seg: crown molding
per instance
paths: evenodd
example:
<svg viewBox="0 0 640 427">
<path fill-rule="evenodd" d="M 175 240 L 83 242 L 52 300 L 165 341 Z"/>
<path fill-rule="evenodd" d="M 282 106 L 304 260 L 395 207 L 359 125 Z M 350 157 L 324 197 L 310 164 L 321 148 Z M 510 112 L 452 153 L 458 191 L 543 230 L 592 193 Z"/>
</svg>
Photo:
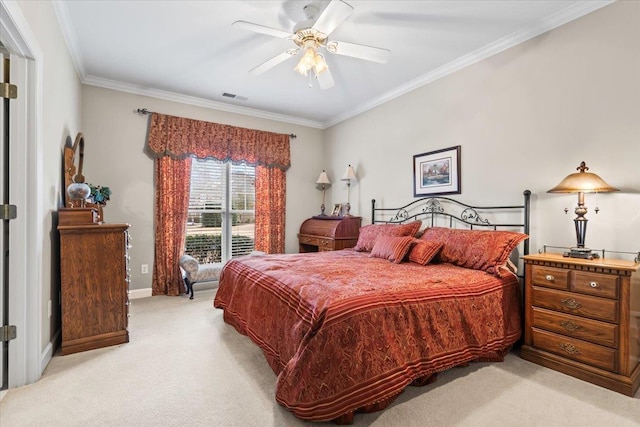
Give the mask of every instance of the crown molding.
<svg viewBox="0 0 640 427">
<path fill-rule="evenodd" d="M 605 0 L 603 1 L 585 1 L 572 5 L 553 15 L 541 21 L 538 25 L 515 32 L 451 62 L 386 93 L 375 99 L 360 105 L 354 109 L 336 116 L 328 121 L 323 122 L 323 128 L 328 128 L 357 115 L 367 111 L 416 89 L 476 63 L 551 30 L 583 16 L 614 2 L 616 0 Z"/>
<path fill-rule="evenodd" d="M 281 122 L 305 126 L 313 128 L 322 128 L 322 123 L 315 121 L 245 107 L 237 106 L 162 90 L 151 89 L 107 79 L 87 75 L 80 52 L 75 31 L 67 8 L 64 2 L 54 1 L 53 4 L 56 15 L 74 66 L 82 84 L 90 85 L 150 97 L 196 106 L 218 110 Z"/>
<path fill-rule="evenodd" d="M 208 100 L 167 91 L 152 89 L 87 75 L 82 62 L 75 32 L 68 11 L 64 2 L 53 1 L 55 11 L 75 68 L 80 77 L 81 83 L 161 99 L 218 110 L 320 129 L 326 129 L 350 118 L 365 112 L 389 101 L 503 51 L 574 20 L 614 2 L 616 0 L 602 0 L 594 1 L 589 0 L 574 4 L 543 20 L 537 25 L 513 33 L 432 71 L 376 98 L 323 122 L 316 121 Z"/>
<path fill-rule="evenodd" d="M 62 33 L 76 71 L 81 81 L 86 78 L 86 74 L 79 48 L 75 31 L 68 10 L 65 3 L 60 1 L 52 1 L 54 10 Z"/>
<path fill-rule="evenodd" d="M 255 109 L 227 104 L 197 97 L 190 96 L 168 91 L 146 88 L 134 85 L 92 76 L 88 76 L 82 80 L 83 84 L 144 96 L 201 107 L 244 115 L 281 122 L 315 128 L 322 129 L 322 123 L 315 121 Z"/>
</svg>

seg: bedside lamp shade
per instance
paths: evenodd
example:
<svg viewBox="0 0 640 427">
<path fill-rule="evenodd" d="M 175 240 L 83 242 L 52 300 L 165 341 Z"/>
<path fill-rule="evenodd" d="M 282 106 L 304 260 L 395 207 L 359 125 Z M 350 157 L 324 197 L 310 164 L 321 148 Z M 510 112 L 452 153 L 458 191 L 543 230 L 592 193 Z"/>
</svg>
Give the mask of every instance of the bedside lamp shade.
<svg viewBox="0 0 640 427">
<path fill-rule="evenodd" d="M 328 177 L 325 171 L 323 170 L 319 176 L 316 182 L 316 184 L 331 184 L 331 182 Z"/>
<path fill-rule="evenodd" d="M 348 166 L 341 180 L 346 181 L 349 183 L 351 181 L 357 181 L 357 177 L 355 171 L 351 165 L 348 165 Z"/>
<path fill-rule="evenodd" d="M 613 192 L 620 190 L 607 184 L 604 180 L 594 173 L 587 172 L 589 169 L 583 160 L 577 169 L 579 172 L 573 173 L 564 178 L 557 186 L 547 191 L 549 193 L 578 193 L 578 204 L 574 211 L 577 216 L 574 220 L 576 232 L 577 244 L 577 248 L 572 248 L 568 256 L 580 258 L 589 258 L 593 257 L 590 249 L 585 248 L 586 229 L 588 220 L 584 217 L 588 211 L 584 201 L 584 193 Z M 596 207 L 594 212 L 598 213 L 598 208 Z M 565 208 L 565 212 L 569 211 Z"/>
</svg>

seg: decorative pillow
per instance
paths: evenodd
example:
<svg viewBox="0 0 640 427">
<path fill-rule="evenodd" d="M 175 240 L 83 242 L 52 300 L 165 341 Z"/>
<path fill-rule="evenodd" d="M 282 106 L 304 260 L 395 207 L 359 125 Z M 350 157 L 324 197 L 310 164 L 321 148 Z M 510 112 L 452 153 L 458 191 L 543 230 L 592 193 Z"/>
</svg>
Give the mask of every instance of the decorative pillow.
<svg viewBox="0 0 640 427">
<path fill-rule="evenodd" d="M 443 243 L 439 242 L 434 242 L 418 239 L 414 239 L 414 244 L 409 253 L 409 261 L 424 265 L 428 264 L 432 259 L 436 256 L 443 246 Z"/>
<path fill-rule="evenodd" d="M 414 238 L 410 236 L 399 237 L 389 236 L 380 236 L 377 240 L 369 256 L 386 259 L 394 263 L 400 263 L 408 253 L 414 241 Z"/>
<path fill-rule="evenodd" d="M 451 229 L 439 227 L 427 228 L 421 238 L 426 241 L 444 243 L 438 256 L 441 261 L 468 268 L 484 271 L 502 277 L 503 272 L 500 271 L 505 265 L 511 253 L 519 243 L 526 239 L 528 235 L 519 232 L 457 229 Z"/>
<path fill-rule="evenodd" d="M 413 221 L 413 222 L 401 224 L 374 224 L 366 225 L 360 228 L 358 240 L 354 250 L 359 251 L 364 251 L 368 252 L 372 251 L 377 239 L 381 236 L 390 236 L 397 237 L 408 236 L 412 237 L 417 233 L 421 226 L 421 221 Z"/>
</svg>

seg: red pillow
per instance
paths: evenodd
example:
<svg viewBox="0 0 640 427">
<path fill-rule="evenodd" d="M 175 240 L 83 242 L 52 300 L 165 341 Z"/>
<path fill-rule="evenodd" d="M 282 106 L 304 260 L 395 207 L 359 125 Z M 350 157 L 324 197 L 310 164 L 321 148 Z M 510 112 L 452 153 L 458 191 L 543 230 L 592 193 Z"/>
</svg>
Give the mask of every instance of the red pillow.
<svg viewBox="0 0 640 427">
<path fill-rule="evenodd" d="M 414 239 L 414 244 L 409 253 L 409 261 L 424 265 L 428 264 L 432 259 L 436 256 L 443 246 L 443 243 L 439 242 L 434 242 L 423 240 L 418 239 Z"/>
<path fill-rule="evenodd" d="M 434 227 L 426 229 L 421 239 L 428 241 L 444 243 L 439 255 L 439 259 L 444 262 L 472 269 L 481 270 L 502 277 L 501 268 L 504 267 L 511 253 L 519 243 L 528 238 L 526 234 L 508 231 L 473 230 L 463 229 L 451 229 L 439 227 Z"/>
<path fill-rule="evenodd" d="M 410 236 L 399 237 L 389 236 L 380 236 L 377 240 L 370 254 L 370 257 L 374 257 L 386 259 L 394 263 L 400 263 L 408 253 L 414 241 L 414 238 Z"/>
<path fill-rule="evenodd" d="M 392 236 L 397 237 L 408 236 L 412 237 L 417 233 L 421 226 L 421 221 L 414 221 L 406 224 L 374 224 L 366 225 L 360 228 L 358 240 L 354 250 L 359 251 L 364 251 L 368 252 L 372 251 L 377 239 L 381 236 Z"/>
</svg>

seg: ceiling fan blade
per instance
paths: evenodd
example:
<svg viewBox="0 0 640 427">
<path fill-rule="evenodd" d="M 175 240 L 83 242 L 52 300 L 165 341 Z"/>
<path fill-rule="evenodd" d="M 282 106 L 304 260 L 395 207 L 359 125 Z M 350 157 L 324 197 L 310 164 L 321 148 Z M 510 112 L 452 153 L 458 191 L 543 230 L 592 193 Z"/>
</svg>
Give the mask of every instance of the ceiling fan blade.
<svg viewBox="0 0 640 427">
<path fill-rule="evenodd" d="M 328 35 L 352 13 L 353 7 L 346 3 L 340 0 L 332 0 L 315 22 L 312 28 L 326 35 Z"/>
<path fill-rule="evenodd" d="M 325 70 L 316 77 L 318 84 L 321 89 L 327 89 L 331 88 L 335 86 L 335 83 L 331 74 L 330 70 L 328 68 Z"/>
<path fill-rule="evenodd" d="M 237 21 L 232 24 L 233 27 L 240 29 L 254 32 L 268 35 L 280 38 L 287 39 L 293 37 L 294 35 L 285 31 L 265 26 L 244 21 Z"/>
<path fill-rule="evenodd" d="M 327 42 L 327 49 L 329 52 L 341 55 L 354 57 L 384 64 L 388 61 L 391 52 L 387 49 L 375 47 L 352 43 L 336 41 Z"/>
<path fill-rule="evenodd" d="M 298 51 L 298 49 L 291 49 L 281 53 L 249 71 L 250 75 L 258 75 L 268 70 L 285 61 L 295 55 Z"/>
</svg>

